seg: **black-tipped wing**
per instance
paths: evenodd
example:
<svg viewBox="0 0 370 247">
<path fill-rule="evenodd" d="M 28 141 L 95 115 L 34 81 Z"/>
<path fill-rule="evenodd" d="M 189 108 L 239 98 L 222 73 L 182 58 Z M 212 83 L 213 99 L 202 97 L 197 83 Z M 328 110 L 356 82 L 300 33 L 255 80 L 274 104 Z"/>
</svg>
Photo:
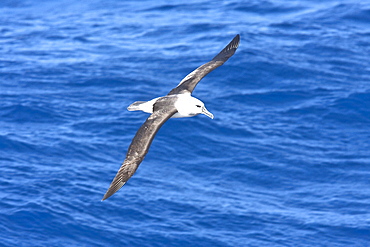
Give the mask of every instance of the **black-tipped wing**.
<svg viewBox="0 0 370 247">
<path fill-rule="evenodd" d="M 240 36 L 238 33 L 234 38 L 222 51 L 209 62 L 200 66 L 185 77 L 179 84 L 176 88 L 172 89 L 168 95 L 183 93 L 188 92 L 192 93 L 192 92 L 200 80 L 204 77 L 209 73 L 226 62 L 235 52 L 238 47 L 240 40 Z"/>
<path fill-rule="evenodd" d="M 135 172 L 147 153 L 152 142 L 157 132 L 164 123 L 177 112 L 176 108 L 174 106 L 174 101 L 177 100 L 173 97 L 164 97 L 159 99 L 154 105 L 154 110 L 152 114 L 148 117 L 144 124 L 140 127 L 132 141 L 130 145 L 127 153 L 126 158 L 122 165 L 118 171 L 109 188 L 104 196 L 102 200 L 104 200 L 108 198 L 120 189 L 129 179 Z"/>
</svg>

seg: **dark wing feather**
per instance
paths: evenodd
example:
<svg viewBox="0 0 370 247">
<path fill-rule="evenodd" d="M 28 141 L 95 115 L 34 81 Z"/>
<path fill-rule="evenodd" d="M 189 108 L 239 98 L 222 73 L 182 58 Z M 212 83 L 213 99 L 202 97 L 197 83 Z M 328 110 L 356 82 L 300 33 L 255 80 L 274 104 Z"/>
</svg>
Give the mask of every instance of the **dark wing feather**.
<svg viewBox="0 0 370 247">
<path fill-rule="evenodd" d="M 200 66 L 185 77 L 179 84 L 176 88 L 172 89 L 168 95 L 183 93 L 188 92 L 192 93 L 192 92 L 200 80 L 204 77 L 209 73 L 226 62 L 235 52 L 239 44 L 240 40 L 240 36 L 238 33 L 234 38 L 222 51 L 209 62 Z"/>
<path fill-rule="evenodd" d="M 104 196 L 102 200 L 107 199 L 120 189 L 129 179 L 135 172 L 147 153 L 152 142 L 157 132 L 164 123 L 173 115 L 177 112 L 176 108 L 174 106 L 174 99 L 171 97 L 163 97 L 158 100 L 154 105 L 154 110 L 152 114 L 148 117 L 144 124 L 140 127 L 132 141 L 129 147 L 125 160 L 118 171 L 109 188 Z"/>
</svg>

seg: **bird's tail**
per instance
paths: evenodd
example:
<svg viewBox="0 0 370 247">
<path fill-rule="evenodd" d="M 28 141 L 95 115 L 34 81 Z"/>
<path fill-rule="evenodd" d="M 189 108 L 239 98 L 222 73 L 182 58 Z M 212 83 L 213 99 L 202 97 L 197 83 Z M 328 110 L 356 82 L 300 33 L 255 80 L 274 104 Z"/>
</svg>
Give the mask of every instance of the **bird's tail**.
<svg viewBox="0 0 370 247">
<path fill-rule="evenodd" d="M 146 101 L 137 101 L 128 106 L 128 111 L 134 111 L 143 110 L 141 106 L 144 103 L 146 103 Z"/>
</svg>

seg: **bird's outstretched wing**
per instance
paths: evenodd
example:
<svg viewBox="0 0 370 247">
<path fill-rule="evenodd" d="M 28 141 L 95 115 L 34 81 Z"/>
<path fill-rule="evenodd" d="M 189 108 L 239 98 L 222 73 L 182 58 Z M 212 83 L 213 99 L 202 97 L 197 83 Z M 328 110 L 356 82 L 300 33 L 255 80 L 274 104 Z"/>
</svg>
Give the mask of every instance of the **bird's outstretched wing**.
<svg viewBox="0 0 370 247">
<path fill-rule="evenodd" d="M 157 132 L 164 123 L 173 115 L 177 112 L 173 101 L 176 100 L 172 97 L 163 97 L 158 99 L 154 106 L 153 112 L 147 119 L 144 124 L 140 127 L 132 141 L 129 147 L 125 160 L 118 171 L 109 188 L 104 196 L 102 200 L 107 199 L 120 189 L 129 179 L 135 172 L 147 153 L 152 142 Z"/>
<path fill-rule="evenodd" d="M 200 66 L 189 74 L 180 82 L 178 86 L 170 91 L 168 95 L 183 93 L 188 92 L 192 93 L 192 92 L 200 80 L 204 77 L 209 73 L 226 62 L 235 52 L 238 47 L 240 40 L 240 36 L 238 33 L 234 38 L 222 51 L 209 62 Z"/>
</svg>

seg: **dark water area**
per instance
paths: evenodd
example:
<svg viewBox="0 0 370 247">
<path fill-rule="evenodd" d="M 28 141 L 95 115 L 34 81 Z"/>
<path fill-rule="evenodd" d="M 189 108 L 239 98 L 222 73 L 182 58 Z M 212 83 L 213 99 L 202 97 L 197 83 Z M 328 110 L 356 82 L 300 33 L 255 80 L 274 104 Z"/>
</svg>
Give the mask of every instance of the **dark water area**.
<svg viewBox="0 0 370 247">
<path fill-rule="evenodd" d="M 370 23 L 370 1 L 363 1 L 115 1 L 92 0 L 88 3 L 65 0 L 59 1 L 5 1 L 0 1 L 0 246 L 370 246 Z M 166 94 L 195 68 L 211 59 L 239 32 L 241 36 L 240 46 L 232 58 L 201 81 L 193 93 L 216 116 L 213 120 L 202 115 L 191 118 L 171 119 L 160 129 L 147 156 L 135 174 L 119 192 L 102 203 L 101 199 L 121 164 L 131 140 L 148 115 L 140 112 L 127 112 L 126 107 L 136 100 L 149 100 Z"/>
</svg>

